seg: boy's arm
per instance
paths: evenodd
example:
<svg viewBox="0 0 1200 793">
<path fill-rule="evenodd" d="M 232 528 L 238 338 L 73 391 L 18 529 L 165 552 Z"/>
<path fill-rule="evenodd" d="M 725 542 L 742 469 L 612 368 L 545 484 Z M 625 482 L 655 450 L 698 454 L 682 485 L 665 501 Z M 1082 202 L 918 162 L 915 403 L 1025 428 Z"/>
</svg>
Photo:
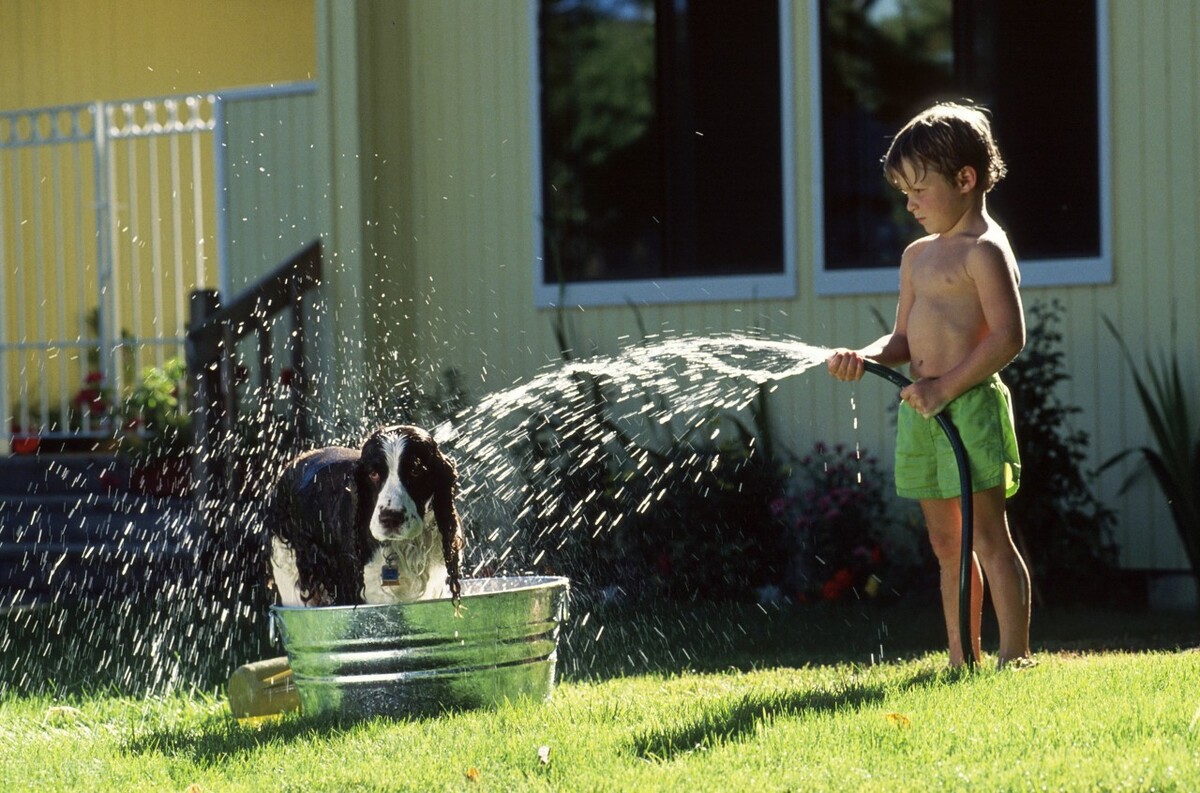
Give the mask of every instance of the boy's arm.
<svg viewBox="0 0 1200 793">
<path fill-rule="evenodd" d="M 932 417 L 941 411 L 950 401 L 1002 369 L 1020 353 L 1025 344 L 1025 324 L 1018 288 L 1017 266 L 1006 250 L 990 241 L 980 241 L 967 257 L 966 268 L 977 289 L 985 323 L 985 331 L 979 342 L 958 365 L 942 374 L 939 378 L 920 381 L 902 390 L 901 397 L 926 417 Z"/>
<path fill-rule="evenodd" d="M 907 336 L 907 321 L 913 300 L 909 269 L 912 246 L 902 256 L 900 271 L 900 288 L 893 330 L 870 344 L 857 350 L 841 349 L 835 350 L 826 363 L 830 374 L 838 380 L 849 381 L 861 379 L 865 372 L 864 359 L 870 359 L 883 365 L 893 367 L 910 362 L 910 354 Z"/>
</svg>

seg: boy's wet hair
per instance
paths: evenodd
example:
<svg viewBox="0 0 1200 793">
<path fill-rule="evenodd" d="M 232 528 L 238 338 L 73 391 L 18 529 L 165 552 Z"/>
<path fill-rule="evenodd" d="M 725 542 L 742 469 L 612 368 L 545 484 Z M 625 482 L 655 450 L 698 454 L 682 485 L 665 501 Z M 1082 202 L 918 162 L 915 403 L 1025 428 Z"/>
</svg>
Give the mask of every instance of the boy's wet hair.
<svg viewBox="0 0 1200 793">
<path fill-rule="evenodd" d="M 937 103 L 916 116 L 897 134 L 883 159 L 885 173 L 890 182 L 898 185 L 902 175 L 901 162 L 908 161 L 920 174 L 930 169 L 953 182 L 955 175 L 965 166 L 971 166 L 976 172 L 978 185 L 986 193 L 1005 176 L 1006 167 L 992 134 L 990 116 L 985 108 L 971 104 Z"/>
</svg>

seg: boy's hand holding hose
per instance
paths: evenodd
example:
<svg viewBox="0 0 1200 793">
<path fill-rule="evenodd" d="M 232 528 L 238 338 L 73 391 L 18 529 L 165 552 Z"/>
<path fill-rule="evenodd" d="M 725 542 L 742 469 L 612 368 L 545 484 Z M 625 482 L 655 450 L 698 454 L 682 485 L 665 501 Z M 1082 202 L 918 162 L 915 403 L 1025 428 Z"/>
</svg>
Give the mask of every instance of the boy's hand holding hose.
<svg viewBox="0 0 1200 793">
<path fill-rule="evenodd" d="M 936 378 L 927 378 L 907 385 L 900 390 L 900 400 L 906 402 L 924 418 L 931 419 L 937 416 L 949 402 L 940 392 Z M 836 379 L 846 382 L 860 380 L 864 375 L 866 368 L 866 359 L 858 350 L 840 349 L 834 351 L 827 361 L 828 372 Z"/>
<path fill-rule="evenodd" d="M 829 372 L 834 378 L 844 382 L 860 380 L 864 376 L 865 370 L 865 357 L 856 351 L 847 349 L 834 350 L 832 355 L 826 360 Z"/>
</svg>

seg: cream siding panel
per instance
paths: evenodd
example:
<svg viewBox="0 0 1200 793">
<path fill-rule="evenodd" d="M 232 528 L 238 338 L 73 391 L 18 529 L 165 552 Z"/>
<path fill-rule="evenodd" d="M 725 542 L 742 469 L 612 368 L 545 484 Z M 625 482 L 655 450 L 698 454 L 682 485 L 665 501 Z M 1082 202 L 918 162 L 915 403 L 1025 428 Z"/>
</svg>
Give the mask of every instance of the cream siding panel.
<svg viewBox="0 0 1200 793">
<path fill-rule="evenodd" d="M 1195 337 L 1199 335 L 1194 312 L 1178 304 L 1178 294 L 1190 292 L 1196 286 L 1195 253 L 1180 249 L 1176 235 L 1191 233 L 1195 223 L 1195 196 L 1180 196 L 1195 169 L 1194 82 L 1185 96 L 1169 87 L 1173 72 L 1192 63 L 1190 52 L 1195 46 L 1194 4 L 1169 4 L 1116 4 L 1114 24 L 1114 78 L 1118 139 L 1114 151 L 1119 177 L 1115 192 L 1117 240 L 1117 265 L 1118 303 L 1114 318 L 1140 362 L 1143 349 L 1157 349 L 1171 343 L 1171 317 L 1179 320 L 1175 340 L 1184 374 L 1196 395 Z M 1120 510 L 1123 560 L 1131 566 L 1181 567 L 1186 563 L 1158 488 L 1149 477 L 1125 497 L 1115 502 Z M 1111 425 L 1100 428 L 1104 456 L 1148 441 L 1148 433 L 1135 392 L 1106 329 L 1090 340 L 1095 348 L 1112 350 L 1110 368 L 1121 368 L 1122 401 L 1118 437 L 1110 440 Z M 1107 480 L 1113 494 L 1120 477 Z M 1180 204 L 1182 215 L 1172 211 L 1172 204 Z M 1103 385 L 1092 394 L 1103 394 Z"/>
<path fill-rule="evenodd" d="M 1197 200 L 1192 187 L 1197 166 L 1194 97 L 1197 85 L 1193 51 L 1196 45 L 1196 3 L 1139 4 L 1112 2 L 1114 141 L 1114 202 L 1117 281 L 1115 306 L 1109 314 L 1124 334 L 1140 364 L 1143 349 L 1165 349 L 1171 342 L 1172 314 L 1177 322 L 1175 341 L 1188 392 L 1197 394 L 1196 339 L 1200 332 L 1195 312 L 1180 296 L 1194 293 L 1197 283 L 1194 231 L 1197 220 Z M 1122 499 L 1115 494 L 1121 475 L 1105 476 L 1106 494 L 1119 510 L 1118 536 L 1123 548 L 1123 563 L 1133 567 L 1182 567 L 1187 565 L 1161 495 L 1149 477 Z M 1105 377 L 1084 408 L 1098 415 L 1099 458 L 1151 441 L 1133 387 L 1108 331 L 1101 326 L 1094 337 L 1076 342 L 1103 351 L 1100 357 Z M 1102 392 L 1119 386 L 1120 402 Z M 1189 80 L 1186 89 L 1171 82 Z"/>
<path fill-rule="evenodd" d="M 229 210 L 226 222 L 229 271 L 222 286 L 235 293 L 266 274 L 317 237 L 316 204 L 320 193 L 315 167 L 312 121 L 316 106 L 315 96 L 311 93 L 268 97 L 253 95 L 227 97 L 225 108 L 225 147 L 229 170 L 226 185 Z"/>
</svg>

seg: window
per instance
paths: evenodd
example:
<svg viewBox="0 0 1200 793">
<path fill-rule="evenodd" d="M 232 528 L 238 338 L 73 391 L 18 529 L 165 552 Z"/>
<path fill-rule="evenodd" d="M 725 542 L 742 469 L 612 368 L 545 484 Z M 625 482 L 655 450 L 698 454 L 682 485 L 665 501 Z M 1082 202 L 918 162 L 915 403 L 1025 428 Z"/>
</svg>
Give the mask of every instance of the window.
<svg viewBox="0 0 1200 793">
<path fill-rule="evenodd" d="M 1101 67 L 1105 64 L 1106 4 L 1101 0 L 897 0 L 820 0 L 817 25 L 820 68 L 813 76 L 818 120 L 817 168 L 822 186 L 818 200 L 817 290 L 823 293 L 894 291 L 901 251 L 922 232 L 905 211 L 902 196 L 885 182 L 879 163 L 891 138 L 909 118 L 933 100 L 970 97 L 993 110 L 993 129 L 1010 172 L 988 197 L 989 210 L 1010 233 L 1026 286 L 1110 282 L 1111 276 L 1109 225 L 1106 87 Z"/>
<path fill-rule="evenodd" d="M 791 86 L 781 65 L 791 61 L 779 20 L 790 19 L 787 3 L 774 0 L 540 0 L 535 5 L 539 87 L 536 113 L 541 136 L 536 238 L 540 245 L 537 296 L 539 305 L 677 301 L 791 296 L 796 288 L 790 242 L 793 214 L 785 145 L 791 114 Z"/>
</svg>

